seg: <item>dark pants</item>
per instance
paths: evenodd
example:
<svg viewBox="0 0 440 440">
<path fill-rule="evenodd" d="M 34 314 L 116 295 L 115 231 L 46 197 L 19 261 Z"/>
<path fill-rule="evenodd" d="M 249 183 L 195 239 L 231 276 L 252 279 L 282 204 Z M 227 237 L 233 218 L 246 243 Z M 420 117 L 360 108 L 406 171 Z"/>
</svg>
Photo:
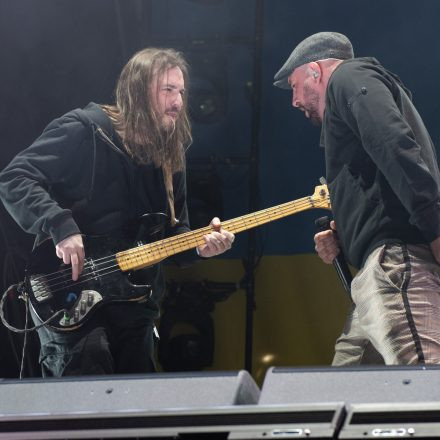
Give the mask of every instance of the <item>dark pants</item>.
<svg viewBox="0 0 440 440">
<path fill-rule="evenodd" d="M 38 330 L 41 345 L 40 360 L 43 377 L 55 377 L 81 375 L 125 374 L 154 372 L 154 348 L 153 323 L 146 315 L 144 304 L 126 304 L 122 303 L 107 305 L 96 312 L 90 320 L 77 330 L 60 332 L 44 326 Z M 38 318 L 32 313 L 34 321 L 38 324 Z"/>
</svg>

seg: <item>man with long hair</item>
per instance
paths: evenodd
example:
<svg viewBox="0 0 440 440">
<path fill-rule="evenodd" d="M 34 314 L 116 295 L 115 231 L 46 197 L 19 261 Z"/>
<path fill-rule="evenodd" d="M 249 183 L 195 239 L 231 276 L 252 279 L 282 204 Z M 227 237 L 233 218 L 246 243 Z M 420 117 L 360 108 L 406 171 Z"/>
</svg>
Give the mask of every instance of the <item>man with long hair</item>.
<svg viewBox="0 0 440 440">
<path fill-rule="evenodd" d="M 91 103 L 83 109 L 76 109 L 51 122 L 32 145 L 18 154 L 0 175 L 0 195 L 7 210 L 24 230 L 36 235 L 36 246 L 48 238 L 53 240 L 57 257 L 71 267 L 71 281 L 79 281 L 85 266 L 84 235 L 104 235 L 140 239 L 134 222 L 145 214 L 165 213 L 167 218 L 159 238 L 169 237 L 189 231 L 185 176 L 185 150 L 192 141 L 187 111 L 186 85 L 188 78 L 188 66 L 182 55 L 171 49 L 147 48 L 135 54 L 123 68 L 116 89 L 115 105 L 99 105 Z M 59 331 L 45 325 L 38 329 L 41 345 L 40 361 L 43 376 L 154 372 L 153 349 L 154 320 L 158 318 L 163 286 L 160 264 L 150 269 L 148 282 L 152 285 L 152 296 L 137 301 L 111 302 L 97 309 L 90 319 L 73 331 Z M 174 258 L 178 263 L 185 264 L 197 258 L 218 255 L 231 247 L 235 236 L 222 228 L 218 217 L 211 221 L 212 232 L 204 236 L 205 243 L 192 251 L 183 252 Z M 34 310 L 32 316 L 37 325 L 42 323 Z"/>
</svg>

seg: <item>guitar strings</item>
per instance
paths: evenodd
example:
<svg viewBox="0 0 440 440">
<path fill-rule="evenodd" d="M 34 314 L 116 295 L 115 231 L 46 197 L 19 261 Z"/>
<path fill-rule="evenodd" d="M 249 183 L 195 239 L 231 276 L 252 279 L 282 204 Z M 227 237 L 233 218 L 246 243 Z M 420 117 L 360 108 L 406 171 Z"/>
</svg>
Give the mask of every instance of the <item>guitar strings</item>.
<svg viewBox="0 0 440 440">
<path fill-rule="evenodd" d="M 185 239 L 198 234 L 197 241 L 202 236 L 210 232 L 212 230 L 209 226 L 194 231 L 190 231 L 160 241 L 160 245 L 156 242 L 151 243 L 128 250 L 118 252 L 118 253 L 93 260 L 96 266 L 114 258 L 118 254 L 123 254 L 123 257 L 131 256 L 133 254 L 143 253 L 148 247 L 152 253 L 156 252 L 162 257 L 167 258 L 168 254 L 160 255 L 160 250 L 156 250 L 165 247 L 177 247 L 174 242 L 179 243 Z M 246 219 L 252 219 L 263 216 L 269 217 L 266 222 L 271 220 L 271 216 L 270 213 L 279 214 L 276 210 L 282 211 L 282 215 L 277 218 L 290 214 L 291 205 L 301 205 L 303 200 L 311 198 L 309 197 L 295 201 L 287 202 L 284 204 L 276 206 L 278 207 L 269 208 L 234 219 L 223 222 L 223 226 L 226 227 L 235 223 L 243 223 L 245 227 L 240 230 L 247 229 Z M 46 277 L 48 276 L 70 271 L 70 267 L 66 269 L 45 275 Z M 307 200 L 307 203 L 300 207 L 314 205 L 311 201 Z M 258 226 L 258 221 L 256 225 L 252 225 L 252 227 Z M 287 213 L 285 208 L 290 208 Z M 239 233 L 240 229 L 241 228 L 237 228 Z M 237 230 L 232 231 L 236 232 Z"/>
<path fill-rule="evenodd" d="M 69 285 L 74 286 L 88 281 L 99 276 L 106 276 L 110 274 L 121 270 L 116 258 L 117 254 L 124 254 L 120 257 L 125 260 L 129 260 L 133 257 L 142 260 L 142 254 L 149 253 L 151 254 L 158 253 L 160 257 L 166 258 L 169 254 L 165 251 L 165 255 L 160 255 L 164 247 L 176 249 L 182 246 L 176 246 L 175 242 L 179 243 L 185 240 L 188 247 L 177 251 L 175 253 L 195 247 L 205 234 L 212 230 L 209 226 L 193 231 L 189 231 L 160 241 L 160 245 L 155 242 L 115 254 L 99 258 L 95 260 L 89 261 L 84 265 L 85 270 L 78 281 Z M 231 232 L 239 232 L 242 230 L 250 229 L 259 225 L 259 220 L 262 224 L 272 221 L 271 214 L 276 216 L 275 220 L 286 216 L 290 214 L 293 207 L 298 211 L 309 206 L 314 207 L 312 197 L 310 196 L 301 199 L 285 203 L 274 208 L 270 208 L 266 209 L 234 219 L 223 222 L 223 227 L 231 226 L 236 228 Z M 55 292 L 63 289 L 56 289 L 59 285 L 64 285 L 65 281 L 56 284 L 56 281 L 65 277 L 67 273 L 71 274 L 71 267 L 68 267 L 60 271 L 34 278 L 32 281 L 38 283 L 40 279 L 44 279 L 49 286 L 52 283 Z M 246 224 L 246 220 L 253 220 L 251 228 Z M 112 265 L 95 269 L 97 267 L 104 265 L 108 263 L 112 263 Z M 190 241 L 187 240 L 192 237 Z"/>
<path fill-rule="evenodd" d="M 156 249 L 163 249 L 165 244 L 176 247 L 173 241 L 181 242 L 186 239 L 187 245 L 194 246 L 201 239 L 203 235 L 211 230 L 210 226 L 194 231 L 190 231 L 161 241 L 161 246 L 156 243 L 152 243 L 126 251 L 119 252 L 125 260 L 129 259 L 137 254 L 144 254 L 147 247 L 150 247 L 149 253 L 158 253 L 161 257 L 166 258 L 169 254 L 160 255 L 161 251 Z M 235 219 L 227 221 L 222 224 L 226 227 L 241 223 L 242 229 L 250 229 L 246 223 L 246 219 L 253 219 L 264 216 L 266 222 L 271 221 L 270 213 L 274 208 L 270 208 Z M 275 208 L 279 211 L 272 212 L 280 218 L 289 214 L 289 212 L 286 213 L 286 208 L 291 208 L 291 205 L 297 204 L 299 208 L 312 205 L 311 197 L 307 197 L 294 202 L 288 202 Z M 103 271 L 118 267 L 116 271 L 120 270 L 120 264 L 113 264 L 112 266 L 108 266 L 97 270 L 93 270 L 89 273 L 85 272 L 79 282 L 85 282 L 99 275 L 101 276 Z M 40 277 L 36 277 L 33 281 L 37 281 L 41 278 L 46 278 L 46 282 L 52 282 L 57 280 L 57 278 L 62 278 L 67 273 L 71 273 L 71 267 Z M 97 259 L 92 262 L 89 261 L 85 266 L 86 270 L 91 264 L 95 267 L 101 266 L 111 261 L 114 262 L 117 254 L 108 256 Z M 200 236 L 195 239 L 193 238 L 189 244 L 188 238 L 192 236 L 198 231 Z M 56 275 L 54 278 L 50 279 L 50 275 Z M 250 227 L 259 226 L 258 223 Z M 92 275 L 87 279 L 87 275 Z M 232 232 L 240 232 L 236 230 Z M 58 286 L 55 283 L 54 287 Z M 185 237 L 187 234 L 189 237 Z"/>
<path fill-rule="evenodd" d="M 312 196 L 308 196 L 298 200 L 285 203 L 273 208 L 269 208 L 234 219 L 223 222 L 222 227 L 227 228 L 231 225 L 234 229 L 230 232 L 238 232 L 255 227 L 273 220 L 279 219 L 292 213 L 292 208 L 297 211 L 303 210 L 309 207 L 314 207 Z M 159 246 L 172 248 L 175 250 L 179 247 L 179 243 L 192 237 L 198 232 L 197 242 L 204 235 L 212 230 L 209 226 L 195 231 L 189 231 L 185 233 L 177 235 L 161 241 L 161 245 L 153 243 L 144 247 L 149 247 L 154 254 Z M 122 258 L 140 254 L 145 250 L 140 247 L 120 252 Z M 252 226 L 247 226 L 247 220 L 252 220 Z M 170 255 L 165 252 L 164 255 L 160 255 L 160 250 L 159 255 L 165 258 Z M 271 214 L 277 217 L 274 219 L 271 218 Z M 191 245 L 196 242 L 192 238 Z M 236 227 L 238 223 L 240 226 Z"/>
<path fill-rule="evenodd" d="M 169 256 L 165 251 L 164 255 L 161 255 L 161 251 L 165 247 L 170 247 L 176 249 L 177 247 L 175 242 L 179 243 L 185 240 L 185 238 L 188 244 L 188 238 L 195 235 L 200 235 L 196 238 L 197 242 L 204 235 L 210 232 L 212 230 L 209 226 L 194 231 L 190 231 L 160 241 L 160 245 L 155 242 L 151 243 L 132 249 L 118 252 L 118 254 L 123 254 L 122 258 L 126 258 L 139 253 L 145 253 L 147 247 L 151 253 L 159 253 L 159 256 L 165 258 Z M 241 223 L 245 226 L 241 229 L 247 229 L 246 219 L 254 220 L 257 217 L 265 216 L 266 217 L 270 217 L 265 221 L 270 221 L 271 218 L 270 211 L 277 209 L 282 212 L 282 215 L 289 215 L 285 208 L 295 203 L 295 202 L 288 202 L 285 204 L 274 208 L 270 208 L 251 214 L 246 215 L 237 219 L 230 220 L 223 223 L 224 228 L 230 225 L 235 226 L 234 224 Z M 93 260 L 93 264 L 97 266 L 101 265 L 115 258 L 117 254 L 114 254 Z M 47 278 L 54 275 L 64 274 L 71 271 L 71 267 L 66 267 L 65 269 L 43 275 Z M 89 260 L 84 267 L 92 263 Z M 233 231 L 235 232 L 240 229 L 241 228 L 237 228 Z M 258 226 L 258 221 L 257 224 L 251 226 L 253 227 Z M 300 201 L 296 202 L 300 206 Z M 275 210 L 274 214 L 279 214 Z M 307 207 L 310 203 L 306 203 Z M 38 278 L 33 279 L 38 281 Z"/>
</svg>

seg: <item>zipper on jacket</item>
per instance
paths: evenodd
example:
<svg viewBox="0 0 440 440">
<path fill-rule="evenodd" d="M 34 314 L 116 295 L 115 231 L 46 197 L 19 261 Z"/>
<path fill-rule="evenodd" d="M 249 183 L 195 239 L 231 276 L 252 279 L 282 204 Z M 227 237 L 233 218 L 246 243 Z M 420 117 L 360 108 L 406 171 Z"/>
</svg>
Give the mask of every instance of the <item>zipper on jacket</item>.
<svg viewBox="0 0 440 440">
<path fill-rule="evenodd" d="M 127 159 L 129 159 L 123 151 L 115 145 L 115 144 L 108 136 L 103 130 L 101 127 L 97 126 L 96 129 L 96 131 L 103 141 L 105 142 L 120 154 L 121 154 Z"/>
<path fill-rule="evenodd" d="M 101 139 L 113 149 L 123 156 L 129 166 L 132 167 L 132 162 L 128 155 L 119 149 L 115 144 L 108 136 L 100 126 L 96 126 L 96 131 Z M 129 180 L 129 194 L 131 209 L 134 213 L 136 210 L 136 205 L 134 199 L 135 181 L 134 172 L 128 172 Z"/>
</svg>

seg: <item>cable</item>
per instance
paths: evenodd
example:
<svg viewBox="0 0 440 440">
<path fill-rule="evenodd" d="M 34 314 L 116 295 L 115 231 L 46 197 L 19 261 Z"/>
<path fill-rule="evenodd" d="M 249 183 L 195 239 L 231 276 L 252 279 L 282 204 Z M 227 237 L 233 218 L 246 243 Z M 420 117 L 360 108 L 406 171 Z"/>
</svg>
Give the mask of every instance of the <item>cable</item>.
<svg viewBox="0 0 440 440">
<path fill-rule="evenodd" d="M 20 367 L 19 378 L 21 379 L 23 378 L 24 366 L 24 361 L 26 352 L 27 344 L 27 338 L 28 332 L 25 331 L 24 336 L 23 343 L 21 360 Z M 25 318 L 25 328 L 23 329 L 27 330 L 28 326 L 28 322 L 29 310 L 28 302 L 26 299 L 25 304 L 25 311 L 26 309 Z"/>
<path fill-rule="evenodd" d="M 63 309 L 59 310 L 45 321 L 37 325 L 27 329 L 28 319 L 28 313 L 29 309 L 28 303 L 29 299 L 23 289 L 23 283 L 17 285 L 12 285 L 4 292 L 0 301 L 0 319 L 5 326 L 10 330 L 16 333 L 24 333 L 25 335 L 30 332 L 38 329 L 46 325 L 60 315 L 68 312 L 67 309 Z M 9 291 L 17 291 L 21 293 L 21 298 L 25 301 L 26 305 L 26 310 L 25 329 L 19 329 L 9 324 L 6 319 L 4 313 L 4 305 L 6 301 Z"/>
</svg>

